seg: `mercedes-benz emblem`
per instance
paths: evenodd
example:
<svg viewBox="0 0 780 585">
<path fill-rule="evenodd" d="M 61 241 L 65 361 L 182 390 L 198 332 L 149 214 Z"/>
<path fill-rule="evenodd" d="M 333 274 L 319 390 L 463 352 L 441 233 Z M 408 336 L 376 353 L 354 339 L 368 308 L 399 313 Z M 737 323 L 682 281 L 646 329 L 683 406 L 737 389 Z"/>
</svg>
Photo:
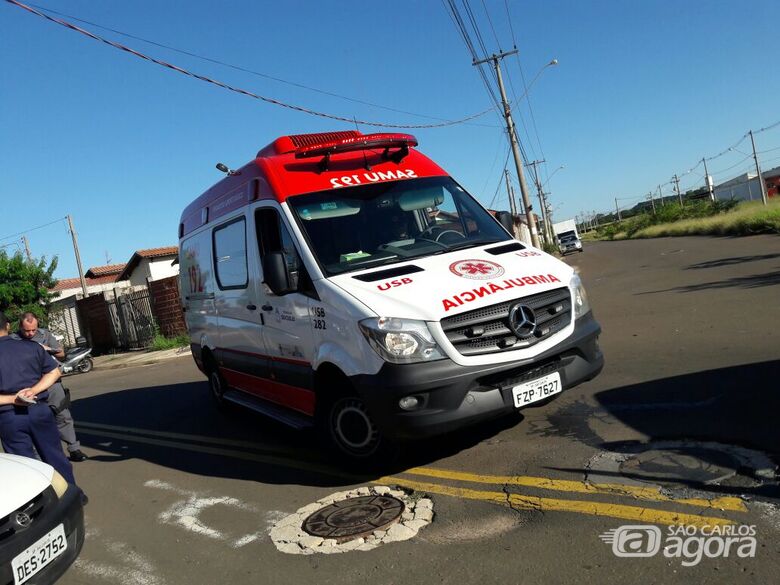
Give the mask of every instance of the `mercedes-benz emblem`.
<svg viewBox="0 0 780 585">
<path fill-rule="evenodd" d="M 510 328 L 519 339 L 525 339 L 533 335 L 536 329 L 536 317 L 534 311 L 526 305 L 520 304 L 516 304 L 510 310 L 508 318 L 508 324 Z"/>
<path fill-rule="evenodd" d="M 23 512 L 18 512 L 14 517 L 15 522 L 19 528 L 26 528 L 32 523 L 32 518 L 27 514 Z"/>
</svg>

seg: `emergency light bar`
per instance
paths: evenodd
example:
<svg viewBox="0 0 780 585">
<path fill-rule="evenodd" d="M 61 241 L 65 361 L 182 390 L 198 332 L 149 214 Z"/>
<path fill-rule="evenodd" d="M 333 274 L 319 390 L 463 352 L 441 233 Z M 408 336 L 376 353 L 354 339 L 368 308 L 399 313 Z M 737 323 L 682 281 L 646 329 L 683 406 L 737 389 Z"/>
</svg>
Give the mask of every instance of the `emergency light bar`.
<svg viewBox="0 0 780 585">
<path fill-rule="evenodd" d="M 295 150 L 295 158 L 309 158 L 319 156 L 325 157 L 320 164 L 321 170 L 326 170 L 331 154 L 364 150 L 384 148 L 383 158 L 398 162 L 408 155 L 409 147 L 418 145 L 418 141 L 413 135 L 397 133 L 376 133 L 351 137 L 300 147 Z M 388 151 L 392 148 L 399 148 L 400 150 L 391 156 Z"/>
</svg>

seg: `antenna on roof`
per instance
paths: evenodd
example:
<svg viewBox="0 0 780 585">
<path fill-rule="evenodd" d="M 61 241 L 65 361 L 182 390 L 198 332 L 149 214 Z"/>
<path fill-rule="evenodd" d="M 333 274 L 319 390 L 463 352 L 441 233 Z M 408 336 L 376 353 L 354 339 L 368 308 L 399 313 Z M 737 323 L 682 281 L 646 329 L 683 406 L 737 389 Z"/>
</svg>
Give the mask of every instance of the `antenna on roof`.
<svg viewBox="0 0 780 585">
<path fill-rule="evenodd" d="M 240 171 L 233 170 L 229 169 L 226 165 L 220 162 L 216 164 L 216 168 L 220 171 L 227 174 L 228 176 L 239 175 L 241 174 Z"/>
</svg>

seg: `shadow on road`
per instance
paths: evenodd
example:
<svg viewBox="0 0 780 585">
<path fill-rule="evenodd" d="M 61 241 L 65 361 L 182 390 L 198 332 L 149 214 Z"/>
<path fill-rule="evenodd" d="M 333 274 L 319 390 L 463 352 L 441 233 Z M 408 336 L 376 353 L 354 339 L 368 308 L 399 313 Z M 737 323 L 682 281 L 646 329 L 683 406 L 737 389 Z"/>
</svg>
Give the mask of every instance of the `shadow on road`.
<svg viewBox="0 0 780 585">
<path fill-rule="evenodd" d="M 746 289 L 755 288 L 766 286 L 780 285 L 780 270 L 763 273 L 749 276 L 737 277 L 711 282 L 687 285 L 658 290 L 640 292 L 635 294 L 638 296 L 668 292 L 696 292 L 704 290 L 732 288 L 742 288 Z"/>
<path fill-rule="evenodd" d="M 634 455 L 656 449 L 652 442 L 667 441 L 695 441 L 700 444 L 679 444 L 669 448 L 672 455 L 700 461 L 702 467 L 723 465 L 723 452 L 700 447 L 703 441 L 742 447 L 761 451 L 777 461 L 780 456 L 780 425 L 777 420 L 780 409 L 780 359 L 680 375 L 598 392 L 594 397 L 600 407 L 588 414 L 605 422 L 626 425 L 649 437 L 647 442 L 623 441 L 604 443 L 593 439 L 598 436 L 588 429 L 581 439 L 603 450 Z M 679 477 L 670 482 L 705 491 L 746 494 L 780 499 L 780 489 L 774 480 L 754 488 L 749 485 L 712 485 Z M 670 476 L 660 473 L 655 477 L 644 473 L 640 475 L 616 472 L 612 475 L 669 485 Z M 740 469 L 739 473 L 760 483 L 762 478 L 749 477 L 750 469 Z M 581 403 L 570 408 L 586 409 Z M 565 469 L 585 474 L 587 470 Z M 556 425 L 566 418 L 555 418 Z"/>
<path fill-rule="evenodd" d="M 776 258 L 780 258 L 780 253 L 772 253 L 770 254 L 756 255 L 735 257 L 725 258 L 697 263 L 690 265 L 685 268 L 686 270 L 697 269 L 703 269 L 734 265 L 757 261 L 768 260 Z"/>
<path fill-rule="evenodd" d="M 340 486 L 362 483 L 418 465 L 424 465 L 472 447 L 522 420 L 522 415 L 516 414 L 469 428 L 463 432 L 402 446 L 400 455 L 392 461 L 381 461 L 369 471 L 347 471 L 325 447 L 326 441 L 314 430 L 297 431 L 264 416 L 236 407 L 218 410 L 210 398 L 207 383 L 201 382 L 135 388 L 74 400 L 72 405 L 81 444 L 110 454 L 93 456 L 91 460 L 109 463 L 133 458 L 199 475 L 251 480 L 274 484 L 291 484 L 321 486 Z"/>
</svg>

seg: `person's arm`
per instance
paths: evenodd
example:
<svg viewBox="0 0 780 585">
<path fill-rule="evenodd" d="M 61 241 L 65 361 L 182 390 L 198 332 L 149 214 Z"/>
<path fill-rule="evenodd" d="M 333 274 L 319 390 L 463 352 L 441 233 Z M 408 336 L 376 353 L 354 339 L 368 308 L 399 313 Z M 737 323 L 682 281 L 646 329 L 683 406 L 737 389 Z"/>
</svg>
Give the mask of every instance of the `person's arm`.
<svg viewBox="0 0 780 585">
<path fill-rule="evenodd" d="M 0 394 L 0 405 L 5 405 L 12 404 L 16 403 L 16 395 L 12 394 Z"/>
<path fill-rule="evenodd" d="M 55 358 L 59 360 L 63 360 L 65 356 L 65 353 L 62 345 L 50 331 L 46 330 L 46 335 L 43 346 L 46 351 L 51 353 Z"/>
<path fill-rule="evenodd" d="M 44 374 L 38 382 L 32 387 L 21 390 L 17 394 L 28 398 L 32 398 L 50 388 L 54 383 L 58 381 L 61 376 L 61 372 L 57 367 Z"/>
</svg>

